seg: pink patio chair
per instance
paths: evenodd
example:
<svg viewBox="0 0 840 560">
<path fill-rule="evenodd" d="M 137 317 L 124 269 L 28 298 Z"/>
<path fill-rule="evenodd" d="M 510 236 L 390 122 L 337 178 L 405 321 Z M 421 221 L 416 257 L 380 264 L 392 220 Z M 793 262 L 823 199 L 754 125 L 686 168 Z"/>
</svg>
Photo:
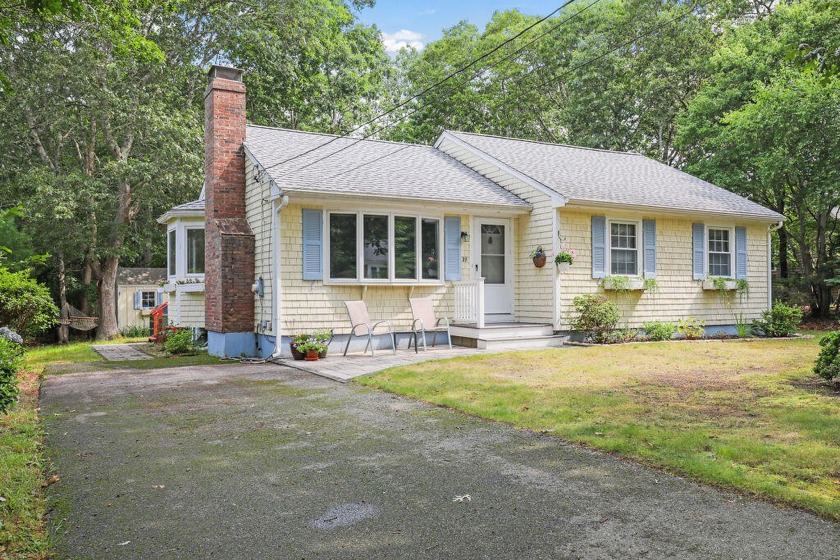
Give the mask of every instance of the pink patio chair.
<svg viewBox="0 0 840 560">
<path fill-rule="evenodd" d="M 421 298 L 409 298 L 410 305 L 413 317 L 412 329 L 415 349 L 415 353 L 418 351 L 418 334 L 421 334 L 425 350 L 427 349 L 426 342 L 426 332 L 434 332 L 432 346 L 436 345 L 437 334 L 440 332 L 445 332 L 447 336 L 447 341 L 450 349 L 452 348 L 450 330 L 450 326 L 448 318 L 444 317 L 436 318 L 432 300 L 429 296 Z M 409 340 L 409 349 L 411 344 Z"/>
<path fill-rule="evenodd" d="M 344 351 L 344 356 L 346 356 L 351 341 L 354 336 L 359 337 L 367 337 L 367 343 L 365 349 L 365 353 L 370 346 L 371 353 L 371 357 L 375 357 L 375 352 L 373 342 L 373 336 L 385 335 L 389 335 L 392 343 L 392 351 L 396 355 L 396 349 L 394 331 L 390 322 L 386 320 L 381 321 L 371 324 L 367 308 L 365 302 L 361 301 L 344 301 L 346 306 L 352 328 Z M 375 330 L 381 325 L 385 325 L 387 330 L 376 334 Z"/>
</svg>

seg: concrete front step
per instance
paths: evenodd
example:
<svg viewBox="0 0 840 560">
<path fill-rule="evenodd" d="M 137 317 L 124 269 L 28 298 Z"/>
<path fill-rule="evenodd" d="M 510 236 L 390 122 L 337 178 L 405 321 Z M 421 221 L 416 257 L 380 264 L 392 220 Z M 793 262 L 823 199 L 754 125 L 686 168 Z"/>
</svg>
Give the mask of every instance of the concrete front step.
<svg viewBox="0 0 840 560">
<path fill-rule="evenodd" d="M 524 349 L 555 348 L 562 347 L 569 337 L 564 335 L 552 335 L 548 336 L 543 336 L 524 338 L 520 337 L 485 339 L 477 339 L 475 342 L 478 349 L 488 350 L 507 349 L 515 350 Z"/>
<path fill-rule="evenodd" d="M 479 328 L 473 325 L 452 325 L 450 329 L 453 337 L 489 340 L 511 339 L 518 338 L 522 339 L 527 338 L 544 337 L 553 335 L 553 327 L 549 324 L 521 324 L 514 323 L 510 324 L 500 323 L 492 324 Z"/>
</svg>

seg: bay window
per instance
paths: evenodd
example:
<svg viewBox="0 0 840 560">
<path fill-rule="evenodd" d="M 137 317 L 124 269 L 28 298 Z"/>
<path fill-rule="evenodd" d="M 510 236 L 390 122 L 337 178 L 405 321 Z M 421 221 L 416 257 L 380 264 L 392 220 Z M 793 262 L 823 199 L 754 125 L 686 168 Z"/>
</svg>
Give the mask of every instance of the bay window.
<svg viewBox="0 0 840 560">
<path fill-rule="evenodd" d="M 175 277 L 177 273 L 176 268 L 176 230 L 174 229 L 168 230 L 167 245 L 168 264 L 167 267 L 169 277 Z"/>
<path fill-rule="evenodd" d="M 204 228 L 188 228 L 186 231 L 186 239 L 187 249 L 186 253 L 187 263 L 187 274 L 204 274 L 205 268 L 205 232 Z"/>
<path fill-rule="evenodd" d="M 441 230 L 442 219 L 398 214 L 328 212 L 326 223 L 328 246 L 328 278 L 334 281 L 382 283 L 392 282 L 401 283 L 407 282 L 436 281 L 440 279 Z"/>
</svg>

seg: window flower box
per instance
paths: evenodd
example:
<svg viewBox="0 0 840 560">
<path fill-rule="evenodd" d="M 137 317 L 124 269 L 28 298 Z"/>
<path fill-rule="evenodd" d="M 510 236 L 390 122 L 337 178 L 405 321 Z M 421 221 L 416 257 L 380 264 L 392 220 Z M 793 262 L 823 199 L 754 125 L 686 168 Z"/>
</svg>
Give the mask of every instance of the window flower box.
<svg viewBox="0 0 840 560">
<path fill-rule="evenodd" d="M 608 277 L 603 280 L 602 285 L 603 289 L 609 291 L 621 291 L 625 290 L 636 291 L 640 291 L 645 290 L 645 282 L 643 278 L 635 277 Z"/>
<path fill-rule="evenodd" d="M 733 291 L 738 288 L 736 280 L 726 280 L 722 286 L 717 286 L 713 280 L 704 280 L 702 283 L 703 290 L 720 290 Z"/>
</svg>

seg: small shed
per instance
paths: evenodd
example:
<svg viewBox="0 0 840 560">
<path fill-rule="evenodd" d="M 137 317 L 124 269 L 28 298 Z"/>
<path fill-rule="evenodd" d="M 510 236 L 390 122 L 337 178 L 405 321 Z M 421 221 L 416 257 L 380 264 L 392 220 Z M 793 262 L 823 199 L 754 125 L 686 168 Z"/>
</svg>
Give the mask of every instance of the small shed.
<svg viewBox="0 0 840 560">
<path fill-rule="evenodd" d="M 150 327 L 150 314 L 153 309 L 165 301 L 165 297 L 160 287 L 166 280 L 166 268 L 120 268 L 117 278 L 117 318 L 118 326 L 121 331 L 133 327 Z"/>
</svg>

